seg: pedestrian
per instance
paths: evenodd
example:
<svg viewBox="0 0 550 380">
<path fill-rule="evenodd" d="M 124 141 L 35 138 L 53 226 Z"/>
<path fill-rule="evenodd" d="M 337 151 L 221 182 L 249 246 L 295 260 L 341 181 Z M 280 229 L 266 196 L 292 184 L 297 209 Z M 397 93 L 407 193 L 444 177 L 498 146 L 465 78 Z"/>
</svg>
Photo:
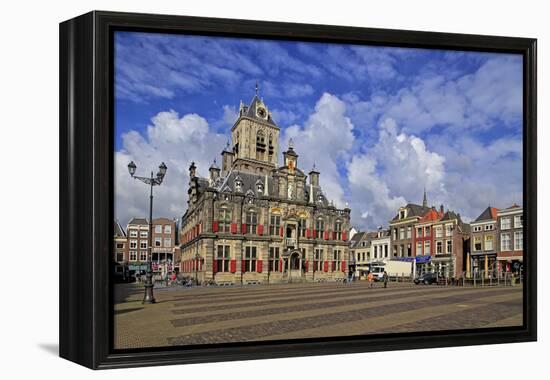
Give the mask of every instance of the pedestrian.
<svg viewBox="0 0 550 380">
<path fill-rule="evenodd" d="M 348 274 L 348 282 L 351 284 L 353 281 L 354 277 L 354 273 L 352 269 L 350 267 Z"/>
<path fill-rule="evenodd" d="M 371 272 L 370 271 L 367 277 L 367 279 L 369 283 L 369 288 L 372 288 L 373 287 L 374 277 L 373 273 Z"/>
<path fill-rule="evenodd" d="M 386 271 L 385 272 L 384 270 L 383 275 L 384 288 L 387 288 L 388 281 L 388 277 L 389 277 Z"/>
</svg>

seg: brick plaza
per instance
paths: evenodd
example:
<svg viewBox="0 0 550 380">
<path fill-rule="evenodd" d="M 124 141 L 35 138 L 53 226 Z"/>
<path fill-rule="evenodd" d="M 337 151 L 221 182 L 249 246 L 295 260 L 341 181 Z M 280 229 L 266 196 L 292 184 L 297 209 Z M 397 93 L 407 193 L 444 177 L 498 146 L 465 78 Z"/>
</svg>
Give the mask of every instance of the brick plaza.
<svg viewBox="0 0 550 380">
<path fill-rule="evenodd" d="M 155 296 L 158 303 L 151 305 L 141 305 L 142 288 L 135 284 L 115 285 L 115 348 L 132 348 L 302 338 L 475 328 L 513 326 L 522 325 L 522 289 L 518 287 L 483 287 L 473 288 L 434 286 L 417 286 L 407 283 L 392 283 L 386 290 L 379 282 L 370 290 L 366 282 L 359 282 L 351 285 L 330 283 L 272 285 L 226 288 L 221 287 L 156 289 Z"/>
</svg>

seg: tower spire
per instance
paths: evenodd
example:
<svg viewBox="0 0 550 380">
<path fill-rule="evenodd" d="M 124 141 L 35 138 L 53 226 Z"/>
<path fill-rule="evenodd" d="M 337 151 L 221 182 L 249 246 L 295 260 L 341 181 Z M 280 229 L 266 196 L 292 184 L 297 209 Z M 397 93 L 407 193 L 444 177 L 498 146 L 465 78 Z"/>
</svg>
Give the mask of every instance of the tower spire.
<svg viewBox="0 0 550 380">
<path fill-rule="evenodd" d="M 259 93 L 259 88 L 258 81 L 256 81 L 255 89 L 256 97 Z"/>
<path fill-rule="evenodd" d="M 423 202 L 422 206 L 424 207 L 428 207 L 427 196 L 426 192 L 426 188 L 424 186 Z"/>
</svg>

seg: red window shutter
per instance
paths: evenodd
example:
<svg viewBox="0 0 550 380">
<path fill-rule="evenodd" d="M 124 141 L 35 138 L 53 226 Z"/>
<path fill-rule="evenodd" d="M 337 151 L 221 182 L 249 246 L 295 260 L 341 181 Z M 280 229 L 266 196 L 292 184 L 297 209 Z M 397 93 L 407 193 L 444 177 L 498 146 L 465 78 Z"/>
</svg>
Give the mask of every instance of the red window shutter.
<svg viewBox="0 0 550 380">
<path fill-rule="evenodd" d="M 324 238 L 325 240 L 329 240 L 329 231 L 327 230 L 325 231 L 324 232 Z"/>
<path fill-rule="evenodd" d="M 219 222 L 217 221 L 213 221 L 213 225 L 212 228 L 214 233 L 218 232 L 219 224 Z"/>
<path fill-rule="evenodd" d="M 263 224 L 259 224 L 258 227 L 258 235 L 263 235 Z"/>
<path fill-rule="evenodd" d="M 241 272 L 244 273 L 246 272 L 245 261 L 246 260 L 242 260 L 241 263 Z"/>
<path fill-rule="evenodd" d="M 347 235 L 346 231 L 343 231 L 342 234 L 342 240 L 345 241 L 347 240 Z"/>
<path fill-rule="evenodd" d="M 282 272 L 283 272 L 283 261 L 284 260 L 280 259 L 279 271 Z"/>
<path fill-rule="evenodd" d="M 280 226 L 280 236 L 283 237 L 284 236 L 283 234 L 284 230 L 283 232 L 283 226 Z"/>
<path fill-rule="evenodd" d="M 241 233 L 244 234 L 247 232 L 247 225 L 246 223 L 242 223 L 241 228 Z"/>
<path fill-rule="evenodd" d="M 342 261 L 342 272 L 346 272 L 346 261 Z"/>
<path fill-rule="evenodd" d="M 230 264 L 230 271 L 231 273 L 235 273 L 236 271 L 236 261 L 235 259 L 231 259 Z"/>
<path fill-rule="evenodd" d="M 213 272 L 214 274 L 217 273 L 217 261 L 215 258 L 213 261 Z"/>
<path fill-rule="evenodd" d="M 262 260 L 258 260 L 257 263 L 257 271 L 258 273 L 262 273 L 263 262 Z"/>
<path fill-rule="evenodd" d="M 305 265 L 305 271 L 308 272 L 309 266 L 309 261 L 306 260 Z"/>
<path fill-rule="evenodd" d="M 328 272 L 329 267 L 329 263 L 328 261 L 324 261 L 324 272 Z"/>
<path fill-rule="evenodd" d="M 306 228 L 306 238 L 308 238 L 308 240 L 311 236 L 311 230 L 308 228 Z"/>
<path fill-rule="evenodd" d="M 237 224 L 235 223 L 231 223 L 231 233 L 236 234 L 237 232 Z"/>
<path fill-rule="evenodd" d="M 313 238 L 316 238 L 317 236 L 316 231 L 317 233 L 316 229 L 313 229 Z"/>
<path fill-rule="evenodd" d="M 333 231 L 332 235 L 333 235 L 332 239 L 335 240 L 336 240 L 336 235 L 337 235 L 336 231 Z"/>
</svg>

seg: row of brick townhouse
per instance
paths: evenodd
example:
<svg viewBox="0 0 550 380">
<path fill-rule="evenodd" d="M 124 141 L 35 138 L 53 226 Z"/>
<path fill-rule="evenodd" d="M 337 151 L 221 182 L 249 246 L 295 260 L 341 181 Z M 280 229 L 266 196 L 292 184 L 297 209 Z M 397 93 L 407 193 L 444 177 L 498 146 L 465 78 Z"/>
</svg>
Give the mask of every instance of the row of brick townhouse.
<svg viewBox="0 0 550 380">
<path fill-rule="evenodd" d="M 471 224 L 471 248 L 466 260 L 466 272 L 469 277 L 474 273 L 479 272 L 484 273 L 485 277 L 493 276 L 500 272 L 511 272 L 519 274 L 522 270 L 523 256 L 523 208 L 515 204 L 510 207 L 501 210 L 488 206 Z"/>
<path fill-rule="evenodd" d="M 182 218 L 180 231 L 181 245 L 181 273 L 200 281 L 211 281 L 230 284 L 329 281 L 342 281 L 346 276 L 349 263 L 349 247 L 350 211 L 348 207 L 338 208 L 327 198 L 319 182 L 320 173 L 314 168 L 306 175 L 300 168 L 292 139 L 283 155 L 283 164 L 279 165 L 279 138 L 280 130 L 263 100 L 256 94 L 249 105 L 241 103 L 238 116 L 231 130 L 231 141 L 221 153 L 221 169 L 215 161 L 209 169 L 209 178 L 199 177 L 194 162 L 189 168 L 188 208 Z"/>
<path fill-rule="evenodd" d="M 118 220 L 115 220 L 114 229 L 115 234 L 114 239 L 114 255 L 113 260 L 117 263 L 123 265 L 127 265 L 130 271 L 145 270 L 149 251 L 149 223 L 147 219 L 134 217 L 128 223 L 125 230 L 120 224 Z M 152 224 L 152 240 L 151 259 L 154 271 L 164 273 L 173 269 L 173 264 L 178 250 L 176 236 L 177 238 L 176 223 L 174 220 L 166 218 L 155 218 Z"/>
<path fill-rule="evenodd" d="M 426 193 L 424 193 L 423 205 L 410 203 L 400 208 L 394 218 L 389 221 L 389 229 L 385 230 L 380 227 L 377 233 L 358 232 L 351 241 L 351 254 L 359 269 L 375 262 L 393 260 L 414 261 L 416 273 L 435 272 L 442 276 L 453 278 L 469 277 L 480 271 L 487 277 L 494 275 L 498 272 L 514 272 L 518 273 L 522 270 L 523 256 L 523 208 L 515 204 L 508 208 L 499 210 L 493 207 L 488 207 L 471 223 L 464 223 L 459 213 L 444 209 L 443 204 L 438 208 L 428 206 Z M 388 255 L 385 250 L 387 245 L 392 252 Z M 382 247 L 378 248 L 378 241 L 383 242 Z"/>
<path fill-rule="evenodd" d="M 422 205 L 410 203 L 399 208 L 394 218 L 390 220 L 388 229 L 379 228 L 376 233 L 358 233 L 351 243 L 351 250 L 359 269 L 370 264 L 380 262 L 387 262 L 388 260 L 411 261 L 415 263 L 413 270 L 419 274 L 426 272 L 438 272 L 441 276 L 458 278 L 462 277 L 464 259 L 469 247 L 470 226 L 462 221 L 460 215 L 451 210 L 445 210 L 442 204 L 437 210 L 434 206 L 429 207 L 425 191 Z"/>
</svg>

